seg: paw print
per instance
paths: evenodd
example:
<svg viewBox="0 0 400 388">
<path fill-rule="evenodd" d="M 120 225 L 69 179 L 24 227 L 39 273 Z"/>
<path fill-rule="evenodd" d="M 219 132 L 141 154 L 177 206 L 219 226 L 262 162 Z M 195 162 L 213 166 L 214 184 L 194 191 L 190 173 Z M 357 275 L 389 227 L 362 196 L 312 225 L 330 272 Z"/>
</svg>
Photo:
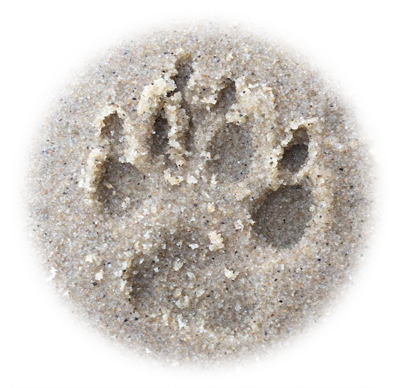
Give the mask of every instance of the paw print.
<svg viewBox="0 0 400 388">
<path fill-rule="evenodd" d="M 227 73 L 212 79 L 199 72 L 192 54 L 177 53 L 174 67 L 168 67 L 142 90 L 135 113 L 128 114 L 114 105 L 98 120 L 97 147 L 91 151 L 87 161 L 84 187 L 93 209 L 103 215 L 116 235 L 130 236 L 132 244 L 121 275 L 121 292 L 131 304 L 137 317 L 159 320 L 161 324 L 181 329 L 194 325 L 201 330 L 215 330 L 219 327 L 237 327 L 245 322 L 237 322 L 239 311 L 248 311 L 252 326 L 256 323 L 255 296 L 244 291 L 253 285 L 257 274 L 249 273 L 245 261 L 256 252 L 267 252 L 267 261 L 279 255 L 280 250 L 295 249 L 311 226 L 317 228 L 327 223 L 326 214 L 318 209 L 332 207 L 321 183 L 328 176 L 319 174 L 317 149 L 310 146 L 310 138 L 320 139 L 319 121 L 313 118 L 299 118 L 283 125 L 276 110 L 276 93 L 265 83 L 252 83 L 243 76 Z M 238 298 L 237 284 L 244 290 Z"/>
</svg>

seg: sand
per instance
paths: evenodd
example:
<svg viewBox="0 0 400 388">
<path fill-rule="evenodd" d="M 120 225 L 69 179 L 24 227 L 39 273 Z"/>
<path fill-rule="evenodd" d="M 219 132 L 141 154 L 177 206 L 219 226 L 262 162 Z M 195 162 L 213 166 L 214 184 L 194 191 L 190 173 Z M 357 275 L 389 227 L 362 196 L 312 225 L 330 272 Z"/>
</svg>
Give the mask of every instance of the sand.
<svg viewBox="0 0 400 388">
<path fill-rule="evenodd" d="M 59 94 L 57 102 L 42 124 L 32 151 L 27 184 L 30 229 L 48 275 L 47 280 L 85 321 L 127 349 L 169 363 L 216 364 L 266 354 L 315 322 L 339 299 L 359 261 L 367 241 L 372 207 L 371 160 L 352 111 L 337 89 L 297 54 L 265 38 L 242 29 L 211 24 L 162 29 L 136 37 L 111 48 L 81 71 Z"/>
</svg>

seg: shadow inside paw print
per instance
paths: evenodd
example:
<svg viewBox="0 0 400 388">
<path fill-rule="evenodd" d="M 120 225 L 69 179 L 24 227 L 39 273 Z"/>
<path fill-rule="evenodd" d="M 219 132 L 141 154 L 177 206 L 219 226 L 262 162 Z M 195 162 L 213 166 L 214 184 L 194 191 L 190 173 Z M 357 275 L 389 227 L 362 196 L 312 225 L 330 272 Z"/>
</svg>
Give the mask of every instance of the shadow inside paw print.
<svg viewBox="0 0 400 388">
<path fill-rule="evenodd" d="M 217 174 L 220 179 L 228 181 L 238 181 L 242 179 L 249 170 L 250 162 L 254 151 L 251 137 L 247 129 L 230 123 L 216 135 L 210 145 L 209 150 L 212 156 L 212 160 L 208 164 L 208 171 L 212 174 Z"/>
<path fill-rule="evenodd" d="M 292 247 L 300 241 L 311 218 L 312 192 L 303 184 L 304 168 L 310 158 L 308 149 L 309 137 L 307 129 L 301 126 L 289 133 L 275 128 L 272 90 L 264 85 L 258 84 L 247 90 L 243 79 L 237 82 L 226 77 L 213 94 L 202 97 L 203 85 L 195 85 L 192 63 L 187 59 L 176 62 L 176 71 L 147 85 L 142 93 L 133 132 L 125 132 L 123 121 L 116 112 L 103 119 L 100 145 L 108 155 L 103 161 L 96 191 L 98 203 L 103 205 L 104 212 L 115 217 L 132 216 L 132 211 L 142 212 L 144 201 L 150 197 L 153 207 L 165 210 L 167 232 L 158 235 L 157 247 L 152 254 L 147 253 L 133 259 L 125 276 L 130 290 L 130 302 L 136 313 L 154 318 L 161 316 L 166 325 L 173 314 L 188 322 L 195 316 L 196 307 L 201 305 L 211 321 L 227 326 L 241 317 L 238 312 L 242 308 L 253 313 L 254 299 L 245 294 L 239 305 L 229 294 L 229 276 L 235 278 L 239 275 L 225 268 L 223 262 L 227 249 L 232 249 L 232 243 L 224 245 L 223 241 L 232 241 L 232 237 L 212 231 L 214 242 L 209 238 L 211 230 L 194 231 L 188 220 L 208 219 L 211 215 L 200 213 L 203 208 L 212 213 L 213 223 L 225 225 L 226 215 L 218 213 L 217 201 L 229 203 L 228 197 L 244 208 L 253 222 L 247 222 L 247 218 L 240 219 L 236 208 L 234 231 L 238 232 L 247 227 L 246 233 L 258 244 L 283 249 Z M 219 286 L 227 303 L 216 308 L 212 301 L 212 291 L 215 286 L 212 276 L 204 276 L 217 253 L 222 261 L 218 274 L 223 274 Z M 176 214 L 185 214 L 185 219 L 173 220 L 173 208 Z M 175 221 L 180 232 L 169 234 Z M 197 198 L 195 207 L 186 200 L 191 196 Z M 250 280 L 242 276 L 241 284 L 251 286 Z M 238 189 L 244 189 L 244 196 L 233 197 Z M 256 193 L 256 197 L 246 196 L 246 190 Z M 149 220 L 147 227 L 150 232 L 154 226 Z M 258 106 L 265 103 L 265 111 Z M 164 208 L 165 197 L 169 203 Z M 286 144 L 282 156 L 282 144 Z"/>
<path fill-rule="evenodd" d="M 182 314 L 189 319 L 195 306 L 199 301 L 198 297 L 202 295 L 199 290 L 202 279 L 199 275 L 205 266 L 204 261 L 201 257 L 201 250 L 193 248 L 192 236 L 183 232 L 165 237 L 165 244 L 153 255 L 140 259 L 131 269 L 128 280 L 131 287 L 130 302 L 136 311 L 147 316 L 152 316 L 167 312 L 168 313 Z"/>
<path fill-rule="evenodd" d="M 298 172 L 305 163 L 308 156 L 308 151 L 309 137 L 307 132 L 305 128 L 299 128 L 294 132 L 293 137 L 289 144 L 285 147 L 285 151 L 278 167 L 283 170 L 287 170 L 293 173 Z"/>
<path fill-rule="evenodd" d="M 257 201 L 253 209 L 252 213 L 255 224 L 253 228 L 257 235 L 268 244 L 280 249 L 290 248 L 299 243 L 303 236 L 309 222 L 312 216 L 310 209 L 313 203 L 313 199 L 311 190 L 303 186 L 304 174 L 297 178 L 297 184 L 291 184 L 297 173 L 306 165 L 309 154 L 308 146 L 309 142 L 309 135 L 305 128 L 300 126 L 293 133 L 292 139 L 284 149 L 284 153 L 277 166 L 283 180 L 283 184 L 275 191 L 268 192 Z"/>
<path fill-rule="evenodd" d="M 218 96 L 217 101 L 213 108 L 213 111 L 220 115 L 225 115 L 228 111 L 231 106 L 235 103 L 236 95 L 236 88 L 235 83 L 233 80 L 229 79 L 227 80 L 227 84 L 218 94 Z"/>
<path fill-rule="evenodd" d="M 290 248 L 301 240 L 308 222 L 312 215 L 310 209 L 312 202 L 312 196 L 310 191 L 300 186 L 290 186 L 288 187 L 282 187 L 277 190 L 265 195 L 253 209 L 253 218 L 256 222 L 254 228 L 259 237 L 264 240 L 269 244 L 278 248 Z"/>
<path fill-rule="evenodd" d="M 123 163 L 118 160 L 123 154 L 124 143 L 123 130 L 123 124 L 117 113 L 113 113 L 105 118 L 103 127 L 101 131 L 101 137 L 107 142 L 106 146 L 108 153 L 106 160 L 102 167 L 102 171 L 100 177 L 97 188 L 97 201 L 102 204 L 105 212 L 122 216 L 126 209 L 139 205 L 146 196 L 148 188 L 145 175 L 141 174 L 139 170 L 129 163 Z"/>
<path fill-rule="evenodd" d="M 167 119 L 161 114 L 154 120 L 154 135 L 150 141 L 150 153 L 156 157 L 162 156 L 166 156 L 166 152 L 168 148 L 168 135 L 169 127 Z M 167 160 L 169 158 L 164 158 Z"/>
<path fill-rule="evenodd" d="M 228 78 L 226 81 L 226 86 L 221 89 L 218 93 L 216 103 L 211 107 L 211 111 L 215 113 L 217 117 L 223 118 L 222 128 L 215 134 L 208 147 L 212 159 L 207 164 L 207 168 L 208 172 L 217 176 L 220 181 L 234 182 L 243 179 L 249 169 L 254 152 L 251 135 L 247 127 L 238 125 L 234 123 L 224 123 L 225 116 L 235 103 L 236 99 L 236 88 L 235 81 Z"/>
<path fill-rule="evenodd" d="M 246 329 L 246 324 L 237 312 L 242 309 L 246 311 L 250 316 L 256 313 L 255 308 L 256 297 L 253 293 L 246 298 L 238 299 L 235 291 L 235 283 L 225 277 L 212 277 L 211 272 L 214 266 L 209 262 L 222 259 L 220 255 L 214 253 L 209 258 L 202 249 L 193 249 L 193 243 L 191 234 L 178 233 L 167 237 L 164 247 L 150 257 L 144 257 L 129 270 L 127 281 L 131 289 L 129 300 L 135 313 L 145 318 L 153 318 L 160 317 L 163 325 L 181 328 L 188 325 L 204 322 L 209 330 L 234 330 L 239 328 Z M 252 287 L 251 281 L 244 276 L 240 281 L 243 287 L 248 288 Z M 218 269 L 217 273 L 223 273 L 223 267 Z M 224 297 L 219 296 L 223 293 Z"/>
</svg>

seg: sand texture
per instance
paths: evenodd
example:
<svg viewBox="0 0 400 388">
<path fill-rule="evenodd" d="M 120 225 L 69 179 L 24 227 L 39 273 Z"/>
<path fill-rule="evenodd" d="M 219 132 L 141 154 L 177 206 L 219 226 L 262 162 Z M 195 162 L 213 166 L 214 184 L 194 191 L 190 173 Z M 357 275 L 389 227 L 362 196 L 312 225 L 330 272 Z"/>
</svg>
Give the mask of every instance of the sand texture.
<svg viewBox="0 0 400 388">
<path fill-rule="evenodd" d="M 370 157 L 360 138 L 354 116 L 332 86 L 300 58 L 260 36 L 252 35 L 242 29 L 209 25 L 162 30 L 136 37 L 108 50 L 92 64 L 87 66 L 63 91 L 44 123 L 32 152 L 28 185 L 31 229 L 40 251 L 50 281 L 68 303 L 95 327 L 134 351 L 152 356 L 167 362 L 214 362 L 265 353 L 311 324 L 336 300 L 356 265 L 366 241 L 371 205 Z"/>
</svg>

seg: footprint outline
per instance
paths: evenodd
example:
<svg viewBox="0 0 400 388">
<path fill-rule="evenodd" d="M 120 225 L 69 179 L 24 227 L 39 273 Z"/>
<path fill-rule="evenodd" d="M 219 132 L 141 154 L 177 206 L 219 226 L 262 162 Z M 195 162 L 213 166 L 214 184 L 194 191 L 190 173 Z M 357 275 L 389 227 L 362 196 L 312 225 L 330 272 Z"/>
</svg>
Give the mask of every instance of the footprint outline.
<svg viewBox="0 0 400 388">
<path fill-rule="evenodd" d="M 212 159 L 209 148 L 224 126 L 230 125 L 240 129 L 247 128 L 251 138 L 253 147 L 257 146 L 257 152 L 252 161 L 247 174 L 237 183 L 219 185 L 220 191 L 230 200 L 236 200 L 249 207 L 250 218 L 239 220 L 242 227 L 255 234 L 253 204 L 262 201 L 265 193 L 276 193 L 288 187 L 300 187 L 308 178 L 307 174 L 315 163 L 315 150 L 308 149 L 308 154 L 301 166 L 288 174 L 282 166 L 285 155 L 298 130 L 304 129 L 308 132 L 318 133 L 318 121 L 313 118 L 300 120 L 286 128 L 277 136 L 273 131 L 267 141 L 261 136 L 264 129 L 276 125 L 275 99 L 272 89 L 263 84 L 248 86 L 246 79 L 228 74 L 214 94 L 218 97 L 228 85 L 235 84 L 235 102 L 226 109 L 218 131 L 213 133 L 202 132 L 201 135 L 208 141 L 202 142 L 203 147 L 195 150 L 203 163 L 202 167 L 207 169 Z M 96 193 L 104 166 L 108 159 L 114 158 L 110 138 L 105 135 L 108 131 L 106 121 L 111 115 L 116 115 L 122 121 L 123 135 L 127 140 L 122 152 L 118 154 L 118 162 L 132 165 L 143 175 L 153 168 L 155 163 L 165 163 L 165 160 L 151 161 L 150 144 L 154 131 L 154 123 L 162 113 L 169 127 L 167 155 L 175 165 L 165 165 L 163 179 L 172 186 L 189 186 L 193 183 L 188 180 L 191 175 L 199 183 L 200 178 L 196 177 L 187 157 L 190 153 L 186 148 L 185 137 L 190 129 L 189 124 L 191 118 L 185 110 L 194 103 L 186 95 L 186 90 L 178 90 L 173 77 L 179 73 L 172 71 L 157 79 L 145 88 L 140 98 L 137 118 L 133 120 L 119 107 L 110 107 L 102 116 L 96 125 L 98 136 L 98 147 L 90 152 L 87 163 L 84 188 L 91 203 L 99 211 L 104 211 Z M 218 99 L 210 99 L 200 101 L 201 108 L 212 115 L 212 108 L 218 107 Z M 310 217 L 303 226 L 303 234 L 307 232 L 308 226 L 322 221 L 312 215 L 313 209 L 319 204 L 313 204 L 310 208 Z M 144 253 L 139 251 L 131 260 L 129 267 L 135 267 L 134 263 Z M 218 173 L 213 180 L 205 183 L 211 187 L 218 185 Z M 121 278 L 132 283 L 132 276 L 125 274 Z M 266 109 L 261 117 L 258 112 L 261 103 Z M 182 220 L 178 218 L 170 222 L 177 226 Z M 124 293 L 132 298 L 132 291 L 128 288 Z M 333 206 L 324 196 L 325 206 Z M 190 89 L 191 85 L 191 76 L 185 86 Z M 315 192 L 319 184 L 315 184 L 311 191 Z M 254 129 L 254 122 L 263 124 Z M 264 193 L 255 197 L 254 192 Z M 219 249 L 223 251 L 227 248 L 223 246 Z M 159 251 L 159 246 L 152 253 Z M 183 59 L 178 57 L 177 63 Z M 279 250 L 285 248 L 278 245 Z M 300 242 L 302 236 L 294 245 Z"/>
</svg>

